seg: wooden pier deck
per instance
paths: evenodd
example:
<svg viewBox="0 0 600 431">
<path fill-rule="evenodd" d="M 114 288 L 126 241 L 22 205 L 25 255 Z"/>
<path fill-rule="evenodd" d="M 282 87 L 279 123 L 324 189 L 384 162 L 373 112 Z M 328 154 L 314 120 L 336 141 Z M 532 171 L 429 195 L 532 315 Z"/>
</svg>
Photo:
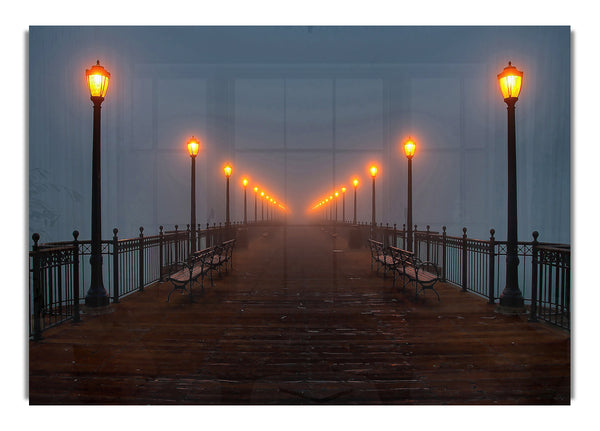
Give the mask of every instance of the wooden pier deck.
<svg viewBox="0 0 600 431">
<path fill-rule="evenodd" d="M 45 332 L 43 341 L 29 343 L 29 404 L 412 404 L 421 405 L 466 404 L 569 404 L 571 395 L 571 334 L 543 323 L 528 323 L 525 316 L 498 315 L 484 299 L 446 284 L 439 286 L 440 303 L 431 291 L 413 302 L 413 291 L 404 293 L 392 288 L 392 281 L 370 271 L 368 249 L 349 250 L 346 239 L 314 227 L 267 228 L 252 239 L 248 248 L 234 250 L 234 271 L 218 279 L 190 304 L 189 297 L 175 294 L 166 302 L 170 286 L 160 282 L 111 306 L 112 313 L 96 316 L 85 314 L 79 324 L 68 323 Z"/>
</svg>

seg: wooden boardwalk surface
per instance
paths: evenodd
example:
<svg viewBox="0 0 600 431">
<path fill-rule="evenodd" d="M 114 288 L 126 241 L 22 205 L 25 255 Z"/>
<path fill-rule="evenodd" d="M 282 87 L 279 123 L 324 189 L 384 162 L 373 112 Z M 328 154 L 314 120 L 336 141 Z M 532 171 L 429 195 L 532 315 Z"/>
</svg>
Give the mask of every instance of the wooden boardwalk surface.
<svg viewBox="0 0 600 431">
<path fill-rule="evenodd" d="M 31 404 L 493 404 L 569 404 L 571 387 L 570 334 L 542 323 L 527 323 L 526 317 L 499 315 L 485 300 L 446 284 L 439 287 L 440 303 L 431 291 L 414 302 L 411 293 L 392 289 L 392 281 L 370 271 L 368 249 L 348 250 L 346 239 L 314 227 L 269 228 L 252 239 L 248 249 L 237 248 L 234 253 L 234 270 L 198 294 L 192 304 L 188 296 L 172 295 L 170 304 L 165 301 L 171 286 L 163 282 L 112 305 L 112 313 L 98 316 L 84 315 L 81 324 L 66 324 L 45 332 L 43 341 L 29 343 L 29 398 Z"/>
</svg>

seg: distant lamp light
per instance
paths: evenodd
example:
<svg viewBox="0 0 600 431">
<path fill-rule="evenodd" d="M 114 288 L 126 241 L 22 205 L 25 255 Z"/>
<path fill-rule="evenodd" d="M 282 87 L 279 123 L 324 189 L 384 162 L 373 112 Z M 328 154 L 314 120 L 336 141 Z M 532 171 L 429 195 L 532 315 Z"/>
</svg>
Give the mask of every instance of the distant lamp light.
<svg viewBox="0 0 600 431">
<path fill-rule="evenodd" d="M 87 82 L 90 92 L 92 98 L 100 98 L 104 99 L 107 92 L 108 87 L 110 78 L 110 74 L 104 67 L 100 66 L 99 60 L 97 60 L 97 64 L 86 70 L 86 76 Z"/>
<path fill-rule="evenodd" d="M 501 73 L 497 75 L 501 92 L 504 99 L 518 99 L 522 86 L 523 72 L 516 69 L 509 60 L 508 65 Z"/>
<path fill-rule="evenodd" d="M 353 182 L 354 188 L 357 188 L 359 182 L 358 179 L 354 179 Z"/>
<path fill-rule="evenodd" d="M 377 174 L 377 167 L 375 166 L 371 166 L 369 170 L 372 177 L 375 178 Z"/>
<path fill-rule="evenodd" d="M 248 184 L 248 181 L 245 177 L 242 181 L 243 187 L 246 188 Z"/>
<path fill-rule="evenodd" d="M 342 193 L 345 193 L 346 191 L 346 187 L 342 187 L 341 191 L 342 189 Z"/>
<path fill-rule="evenodd" d="M 256 185 L 254 188 L 254 192 L 257 193 L 258 192 L 258 188 Z"/>
<path fill-rule="evenodd" d="M 404 152 L 407 158 L 410 159 L 414 156 L 416 148 L 415 142 L 411 139 L 410 135 L 408 139 L 404 144 L 403 147 L 404 148 Z"/>
<path fill-rule="evenodd" d="M 229 178 L 231 175 L 232 171 L 232 167 L 228 164 L 224 167 L 224 170 L 225 176 Z"/>
<path fill-rule="evenodd" d="M 194 137 L 192 135 L 192 137 L 187 143 L 187 147 L 189 155 L 194 159 L 197 155 L 199 151 L 199 144 L 198 140 Z"/>
</svg>

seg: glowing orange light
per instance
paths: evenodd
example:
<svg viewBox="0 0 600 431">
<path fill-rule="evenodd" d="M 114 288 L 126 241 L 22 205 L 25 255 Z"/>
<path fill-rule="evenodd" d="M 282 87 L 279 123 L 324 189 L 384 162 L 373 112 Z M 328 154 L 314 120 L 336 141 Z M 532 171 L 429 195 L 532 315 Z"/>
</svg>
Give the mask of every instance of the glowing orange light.
<svg viewBox="0 0 600 431">
<path fill-rule="evenodd" d="M 411 159 L 414 155 L 416 147 L 416 145 L 414 141 L 409 136 L 408 140 L 405 142 L 403 146 L 405 154 L 408 159 Z"/>
<path fill-rule="evenodd" d="M 346 191 L 346 187 L 342 187 L 341 191 L 342 189 L 342 193 L 345 193 Z"/>
<path fill-rule="evenodd" d="M 99 97 L 103 99 L 106 95 L 109 83 L 110 78 L 110 74 L 105 68 L 101 66 L 98 59 L 97 64 L 86 70 L 86 78 L 88 86 L 90 91 L 91 97 Z"/>
<path fill-rule="evenodd" d="M 232 168 L 229 164 L 226 164 L 225 168 L 224 166 L 224 172 L 226 177 L 230 177 L 232 172 Z"/>
<path fill-rule="evenodd" d="M 243 187 L 246 188 L 248 184 L 248 181 L 245 177 L 242 181 Z"/>
<path fill-rule="evenodd" d="M 374 178 L 377 174 L 377 167 L 375 166 L 371 166 L 369 170 L 372 177 Z"/>
<path fill-rule="evenodd" d="M 336 190 L 335 195 L 336 199 L 339 195 L 339 194 Z"/>
<path fill-rule="evenodd" d="M 504 68 L 503 72 L 497 75 L 501 92 L 504 99 L 512 98 L 517 99 L 520 93 L 521 89 L 523 76 L 523 72 L 516 69 L 509 60 L 508 66 Z"/>
<path fill-rule="evenodd" d="M 263 196 L 264 198 L 265 194 L 262 190 L 260 194 L 262 198 Z"/>
<path fill-rule="evenodd" d="M 187 147 L 189 155 L 193 158 L 196 157 L 199 151 L 199 143 L 197 139 L 196 139 L 193 135 L 187 143 Z"/>
<path fill-rule="evenodd" d="M 354 187 L 356 188 L 359 182 L 358 179 L 354 179 L 353 182 Z"/>
<path fill-rule="evenodd" d="M 258 191 L 258 187 L 256 185 L 254 188 L 255 193 L 259 192 Z"/>
</svg>

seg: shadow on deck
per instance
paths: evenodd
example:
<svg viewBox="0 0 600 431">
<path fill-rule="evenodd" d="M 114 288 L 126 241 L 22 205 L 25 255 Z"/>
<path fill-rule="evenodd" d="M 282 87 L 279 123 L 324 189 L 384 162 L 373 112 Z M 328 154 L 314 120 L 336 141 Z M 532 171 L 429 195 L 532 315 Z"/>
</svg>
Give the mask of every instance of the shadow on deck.
<svg viewBox="0 0 600 431">
<path fill-rule="evenodd" d="M 198 287 L 193 304 L 186 295 L 173 294 L 169 304 L 165 301 L 171 288 L 167 283 L 158 283 L 111 306 L 114 312 L 99 316 L 83 315 L 81 324 L 67 324 L 45 331 L 43 341 L 29 343 L 29 396 L 31 404 L 457 404 L 570 404 L 570 334 L 542 323 L 528 323 L 525 316 L 498 315 L 484 299 L 446 284 L 439 286 L 440 303 L 431 291 L 413 301 L 414 291 L 402 292 L 392 288 L 392 280 L 370 271 L 368 249 L 349 250 L 346 239 L 314 227 L 267 228 L 244 248 L 234 250 L 234 271 L 216 280 L 213 288 L 208 281 L 203 295 Z"/>
</svg>

